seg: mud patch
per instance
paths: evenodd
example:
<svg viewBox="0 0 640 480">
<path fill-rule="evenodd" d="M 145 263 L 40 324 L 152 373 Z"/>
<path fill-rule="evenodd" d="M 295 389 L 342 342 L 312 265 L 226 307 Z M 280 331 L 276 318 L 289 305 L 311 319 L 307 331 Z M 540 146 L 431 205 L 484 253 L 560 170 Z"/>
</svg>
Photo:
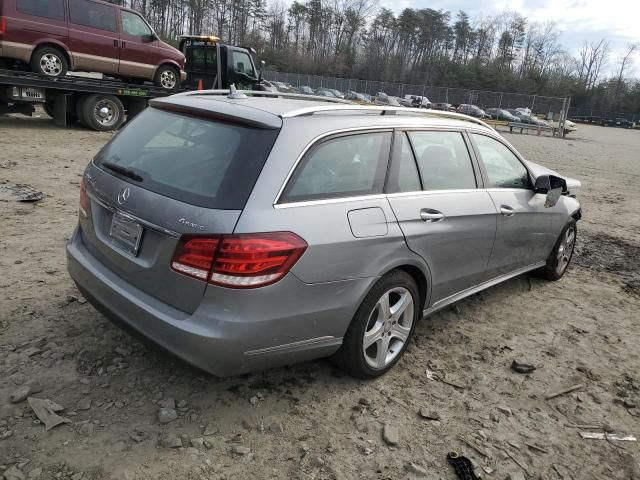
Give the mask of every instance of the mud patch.
<svg viewBox="0 0 640 480">
<path fill-rule="evenodd" d="M 582 231 L 573 259 L 574 265 L 600 272 L 606 272 L 620 278 L 622 282 L 622 289 L 628 294 L 640 296 L 640 245 L 634 244 L 619 238 L 604 234 L 598 234 Z"/>
</svg>

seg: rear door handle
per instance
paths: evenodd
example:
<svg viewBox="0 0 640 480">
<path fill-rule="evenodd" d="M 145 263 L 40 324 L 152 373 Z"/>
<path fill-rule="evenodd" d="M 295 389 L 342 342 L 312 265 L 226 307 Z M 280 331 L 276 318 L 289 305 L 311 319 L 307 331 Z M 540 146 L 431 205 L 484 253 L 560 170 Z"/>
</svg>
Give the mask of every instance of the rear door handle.
<svg viewBox="0 0 640 480">
<path fill-rule="evenodd" d="M 445 217 L 445 215 L 437 210 L 427 209 L 422 209 L 420 212 L 420 217 L 424 222 L 431 223 L 442 221 Z"/>
<path fill-rule="evenodd" d="M 503 215 L 509 217 L 513 216 L 515 213 L 514 209 L 511 207 L 507 205 L 501 205 L 500 210 L 500 211 L 502 214 Z"/>
<path fill-rule="evenodd" d="M 113 43 L 114 47 L 116 47 L 117 49 L 119 41 L 117 39 L 113 39 Z"/>
</svg>

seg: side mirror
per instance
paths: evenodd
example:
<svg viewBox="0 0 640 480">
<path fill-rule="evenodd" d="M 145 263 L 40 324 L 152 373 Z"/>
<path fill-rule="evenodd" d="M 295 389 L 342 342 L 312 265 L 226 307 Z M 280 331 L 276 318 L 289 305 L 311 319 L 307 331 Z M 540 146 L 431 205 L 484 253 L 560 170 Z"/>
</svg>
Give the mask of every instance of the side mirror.
<svg viewBox="0 0 640 480">
<path fill-rule="evenodd" d="M 536 194 L 541 194 L 546 195 L 545 208 L 552 208 L 557 204 L 562 194 L 567 191 L 566 181 L 562 178 L 552 175 L 542 175 L 537 177 L 535 183 L 534 190 Z"/>
<path fill-rule="evenodd" d="M 266 64 L 267 63 L 263 60 L 261 60 L 260 63 L 260 68 L 258 74 L 258 83 L 261 83 L 263 79 L 263 69 L 265 68 Z"/>
<path fill-rule="evenodd" d="M 156 40 L 157 38 L 155 34 L 153 33 L 145 35 L 142 36 L 142 42 L 145 43 L 150 43 Z"/>
</svg>

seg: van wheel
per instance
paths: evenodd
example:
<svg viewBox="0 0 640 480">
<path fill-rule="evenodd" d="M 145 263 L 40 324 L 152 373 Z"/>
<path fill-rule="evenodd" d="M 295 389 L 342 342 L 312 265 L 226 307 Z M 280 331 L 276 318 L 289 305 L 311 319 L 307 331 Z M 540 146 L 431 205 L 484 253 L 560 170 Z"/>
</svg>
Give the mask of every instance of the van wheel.
<svg viewBox="0 0 640 480">
<path fill-rule="evenodd" d="M 571 219 L 567 224 L 561 233 L 554 247 L 547 260 L 546 265 L 537 271 L 538 275 L 547 280 L 556 281 L 563 277 L 571 261 L 575 246 L 577 235 L 577 225 L 575 220 Z"/>
<path fill-rule="evenodd" d="M 125 111 L 124 106 L 120 100 L 115 96 L 111 95 L 95 94 L 86 97 L 79 102 L 79 117 L 82 124 L 89 128 L 99 131 L 109 131 L 118 129 L 123 123 L 125 119 Z"/>
<path fill-rule="evenodd" d="M 418 288 L 412 277 L 405 272 L 397 270 L 382 277 L 374 286 L 365 298 L 355 315 L 344 337 L 342 346 L 332 360 L 351 375 L 358 378 L 371 379 L 381 376 L 388 371 L 397 363 L 404 352 L 411 338 L 420 315 L 420 298 Z"/>
<path fill-rule="evenodd" d="M 154 80 L 154 84 L 159 87 L 163 88 L 167 90 L 176 90 L 180 85 L 180 80 L 179 73 L 175 67 L 168 65 L 161 65 L 158 69 L 155 75 Z"/>
<path fill-rule="evenodd" d="M 52 77 L 61 77 L 67 74 L 68 68 L 68 62 L 65 54 L 59 48 L 45 46 L 45 47 L 38 48 L 32 56 L 31 63 L 31 67 L 34 72 L 46 75 Z"/>
</svg>

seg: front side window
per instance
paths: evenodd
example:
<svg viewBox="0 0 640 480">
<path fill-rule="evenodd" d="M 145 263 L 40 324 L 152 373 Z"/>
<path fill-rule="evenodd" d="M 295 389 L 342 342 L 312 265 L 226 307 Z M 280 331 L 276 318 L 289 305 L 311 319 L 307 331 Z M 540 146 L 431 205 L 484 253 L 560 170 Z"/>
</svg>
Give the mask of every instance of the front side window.
<svg viewBox="0 0 640 480">
<path fill-rule="evenodd" d="M 476 134 L 471 134 L 476 144 L 480 158 L 484 165 L 487 175 L 490 188 L 509 188 L 526 189 L 530 188 L 530 183 L 528 171 L 512 151 L 500 142 L 488 136 Z"/>
<path fill-rule="evenodd" d="M 64 12 L 64 5 L 63 0 L 17 0 L 16 4 L 16 8 L 18 12 L 31 15 L 58 20 L 64 20 L 65 17 Z"/>
<path fill-rule="evenodd" d="M 129 35 L 141 37 L 151 35 L 152 31 L 143 19 L 138 15 L 134 13 L 123 10 L 122 9 L 121 14 L 123 32 Z"/>
<path fill-rule="evenodd" d="M 430 190 L 473 189 L 477 187 L 475 176 L 470 156 L 465 142 L 461 132 L 422 131 L 412 131 L 408 133 L 414 150 L 423 184 L 423 190 Z"/>
<path fill-rule="evenodd" d="M 69 10 L 70 20 L 72 23 L 110 32 L 117 32 L 116 23 L 115 7 L 110 6 L 97 3 L 87 0 L 69 0 Z"/>
<path fill-rule="evenodd" d="M 247 75 L 251 77 L 255 77 L 253 66 L 250 58 L 248 54 L 244 52 L 233 51 L 232 55 L 233 61 L 233 68 L 236 73 L 242 73 Z"/>
<path fill-rule="evenodd" d="M 356 134 L 329 139 L 312 148 L 295 172 L 283 193 L 283 202 L 291 202 L 357 196 L 382 193 L 385 179 L 392 132 L 375 132 L 377 133 Z"/>
</svg>

